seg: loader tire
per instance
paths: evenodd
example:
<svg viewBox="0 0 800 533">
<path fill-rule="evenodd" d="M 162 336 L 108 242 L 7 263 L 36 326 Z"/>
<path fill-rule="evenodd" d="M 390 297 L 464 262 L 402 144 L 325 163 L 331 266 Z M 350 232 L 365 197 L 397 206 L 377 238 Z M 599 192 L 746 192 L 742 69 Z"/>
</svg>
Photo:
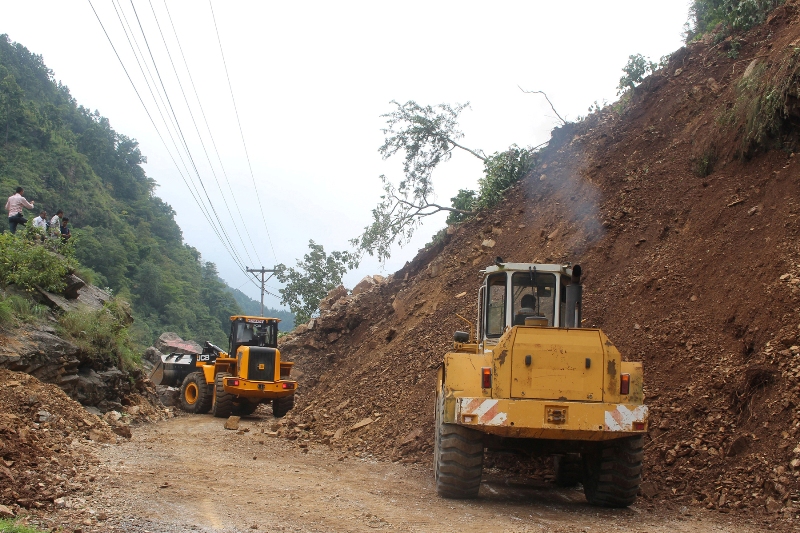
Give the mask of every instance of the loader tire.
<svg viewBox="0 0 800 533">
<path fill-rule="evenodd" d="M 234 403 L 235 395 L 229 393 L 224 390 L 223 379 L 227 377 L 232 377 L 231 373 L 221 372 L 216 375 L 215 384 L 215 398 L 212 409 L 212 413 L 215 417 L 226 418 L 232 415 L 234 407 Z"/>
<path fill-rule="evenodd" d="M 579 484 L 582 480 L 582 468 L 583 470 L 582 460 L 579 454 L 571 453 L 563 455 L 558 455 L 554 456 L 555 484 L 561 487 L 573 487 Z"/>
<path fill-rule="evenodd" d="M 196 414 L 203 414 L 208 412 L 211 408 L 213 400 L 213 388 L 207 383 L 203 372 L 193 372 L 186 376 L 183 381 L 180 391 L 180 405 L 183 410 L 189 413 Z"/>
<path fill-rule="evenodd" d="M 436 430 L 434 446 L 434 468 L 437 492 L 441 497 L 464 499 L 474 498 L 478 496 L 481 482 L 484 454 L 483 435 L 479 432 L 454 424 L 443 423 L 444 399 L 443 391 L 439 391 L 436 403 L 435 422 Z"/>
<path fill-rule="evenodd" d="M 280 418 L 286 415 L 294 406 L 294 395 L 285 397 L 272 399 L 272 403 L 273 415 L 276 418 Z"/>
<path fill-rule="evenodd" d="M 603 442 L 584 455 L 584 492 L 589 504 L 607 507 L 626 507 L 632 504 L 636 499 L 641 481 L 641 476 L 643 453 L 643 437 L 632 437 Z"/>
<path fill-rule="evenodd" d="M 258 407 L 261 403 L 253 403 L 246 400 L 241 400 L 234 408 L 235 414 L 239 416 L 246 416 L 250 415 L 255 412 Z"/>
</svg>

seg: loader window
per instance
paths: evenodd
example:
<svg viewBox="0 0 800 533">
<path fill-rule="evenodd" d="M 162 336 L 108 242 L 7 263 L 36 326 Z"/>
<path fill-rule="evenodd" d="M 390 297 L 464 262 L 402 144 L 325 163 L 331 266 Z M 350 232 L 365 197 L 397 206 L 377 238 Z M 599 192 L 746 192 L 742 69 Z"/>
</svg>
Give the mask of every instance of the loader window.
<svg viewBox="0 0 800 533">
<path fill-rule="evenodd" d="M 556 275 L 549 273 L 515 272 L 512 278 L 512 311 L 516 314 L 520 308 L 528 306 L 533 302 L 535 313 L 548 319 L 548 326 L 554 326 L 554 321 L 556 294 Z"/>
<path fill-rule="evenodd" d="M 504 333 L 506 322 L 505 318 L 506 312 L 506 273 L 492 275 L 487 281 L 486 302 L 486 337 L 491 338 L 499 337 Z"/>
</svg>

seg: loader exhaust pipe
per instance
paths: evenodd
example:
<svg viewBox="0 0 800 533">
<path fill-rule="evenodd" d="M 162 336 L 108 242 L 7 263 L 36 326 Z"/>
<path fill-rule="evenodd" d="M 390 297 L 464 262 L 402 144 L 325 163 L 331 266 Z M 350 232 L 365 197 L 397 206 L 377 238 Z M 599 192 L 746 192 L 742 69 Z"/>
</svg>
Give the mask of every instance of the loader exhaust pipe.
<svg viewBox="0 0 800 533">
<path fill-rule="evenodd" d="M 581 327 L 582 311 L 582 286 L 580 283 L 582 272 L 580 265 L 575 265 L 572 269 L 570 284 L 566 286 L 566 300 L 565 327 L 570 328 L 577 328 Z"/>
</svg>

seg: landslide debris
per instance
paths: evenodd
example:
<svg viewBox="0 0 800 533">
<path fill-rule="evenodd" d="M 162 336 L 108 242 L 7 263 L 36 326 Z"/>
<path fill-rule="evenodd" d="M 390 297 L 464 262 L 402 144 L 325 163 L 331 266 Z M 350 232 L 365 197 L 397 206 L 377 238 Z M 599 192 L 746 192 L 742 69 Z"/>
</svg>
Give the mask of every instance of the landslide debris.
<svg viewBox="0 0 800 533">
<path fill-rule="evenodd" d="M 798 2 L 789 0 L 761 26 L 715 43 L 714 35 L 676 51 L 666 65 L 619 102 L 579 122 L 556 129 L 537 169 L 509 191 L 503 204 L 448 231 L 445 239 L 420 251 L 415 259 L 390 277 L 366 279 L 349 296 L 343 287 L 331 293 L 321 307 L 321 315 L 282 340 L 282 354 L 302 371 L 297 407 L 276 429 L 299 442 L 324 441 L 348 454 L 369 455 L 405 462 L 429 462 L 432 450 L 434 381 L 438 364 L 455 330 L 469 328 L 456 314 L 474 321 L 479 271 L 500 256 L 508 261 L 579 262 L 585 269 L 584 325 L 603 328 L 627 359 L 644 361 L 647 401 L 652 413 L 641 494 L 645 505 L 696 505 L 768 520 L 797 520 L 800 509 L 800 249 L 798 242 L 800 195 L 798 68 L 800 25 Z M 762 105 L 771 85 L 783 89 L 782 109 Z"/>
</svg>

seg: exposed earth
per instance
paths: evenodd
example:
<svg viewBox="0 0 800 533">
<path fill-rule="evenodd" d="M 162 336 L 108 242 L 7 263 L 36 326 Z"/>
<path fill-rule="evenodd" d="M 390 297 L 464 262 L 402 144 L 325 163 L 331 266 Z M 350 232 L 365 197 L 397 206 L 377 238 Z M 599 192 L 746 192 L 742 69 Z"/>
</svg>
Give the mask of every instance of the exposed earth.
<svg viewBox="0 0 800 533">
<path fill-rule="evenodd" d="M 589 507 L 580 491 L 559 489 L 541 478 L 514 479 L 496 471 L 488 470 L 477 501 L 444 500 L 436 496 L 430 466 L 395 463 L 341 453 L 326 445 L 306 444 L 270 436 L 274 420 L 265 410 L 241 421 L 237 431 L 223 429 L 224 421 L 204 414 L 183 416 L 134 429 L 132 439 L 115 444 L 95 445 L 86 480 L 91 479 L 82 492 L 68 496 L 42 510 L 31 509 L 26 520 L 46 527 L 60 526 L 65 531 L 186 532 L 232 532 L 263 531 L 332 532 L 373 531 L 510 533 L 535 532 L 630 532 L 761 531 L 757 525 L 743 523 L 738 517 L 668 504 L 652 505 L 645 502 L 620 511 Z"/>
</svg>

